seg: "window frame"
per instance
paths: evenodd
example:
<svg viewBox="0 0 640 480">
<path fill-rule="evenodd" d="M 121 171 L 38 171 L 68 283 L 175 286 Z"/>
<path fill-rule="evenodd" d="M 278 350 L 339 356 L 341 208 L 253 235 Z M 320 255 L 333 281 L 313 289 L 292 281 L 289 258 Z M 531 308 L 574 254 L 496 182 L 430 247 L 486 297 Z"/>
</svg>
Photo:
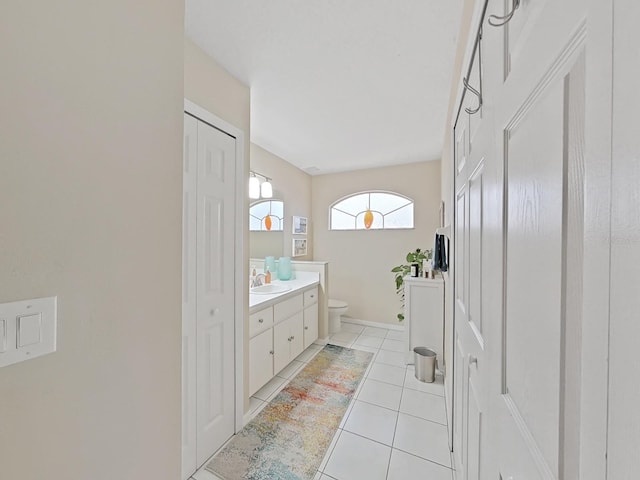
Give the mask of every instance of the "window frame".
<svg viewBox="0 0 640 480">
<path fill-rule="evenodd" d="M 328 213 L 328 231 L 386 231 L 415 230 L 415 202 L 411 197 L 397 192 L 385 190 L 365 190 L 346 195 L 336 200 L 329 206 Z M 366 194 L 370 195 L 375 193 L 387 194 L 407 200 L 408 203 L 391 211 L 384 214 L 377 210 L 370 209 L 371 201 L 370 196 L 368 202 L 369 208 L 372 212 L 377 213 L 381 216 L 383 224 L 381 228 L 357 228 L 356 218 L 367 210 L 359 212 L 356 215 L 334 207 L 345 200 L 361 195 Z M 385 227 L 384 218 L 388 215 L 408 206 L 413 205 L 412 227 Z M 355 228 L 336 229 L 332 228 L 332 220 L 334 208 L 341 213 L 354 217 L 354 224 Z"/>
</svg>

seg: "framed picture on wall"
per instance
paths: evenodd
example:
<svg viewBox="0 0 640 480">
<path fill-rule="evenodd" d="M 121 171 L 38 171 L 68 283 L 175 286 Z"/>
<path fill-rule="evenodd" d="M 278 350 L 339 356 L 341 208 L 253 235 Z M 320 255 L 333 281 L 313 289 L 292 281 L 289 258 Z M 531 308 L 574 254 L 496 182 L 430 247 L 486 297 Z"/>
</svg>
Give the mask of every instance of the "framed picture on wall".
<svg viewBox="0 0 640 480">
<path fill-rule="evenodd" d="M 306 238 L 304 239 L 293 239 L 292 242 L 292 257 L 303 256 L 307 254 L 307 240 Z"/>
<path fill-rule="evenodd" d="M 307 235 L 307 217 L 293 216 L 293 221 L 292 223 L 293 229 L 292 233 L 298 235 Z"/>
</svg>

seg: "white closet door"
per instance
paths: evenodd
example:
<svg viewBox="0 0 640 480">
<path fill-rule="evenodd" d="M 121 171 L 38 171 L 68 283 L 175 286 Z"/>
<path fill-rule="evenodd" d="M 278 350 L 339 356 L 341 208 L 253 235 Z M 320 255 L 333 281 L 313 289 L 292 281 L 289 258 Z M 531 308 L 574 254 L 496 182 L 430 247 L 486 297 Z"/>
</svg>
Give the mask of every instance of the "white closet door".
<svg viewBox="0 0 640 480">
<path fill-rule="evenodd" d="M 183 186 L 183 197 L 182 294 L 182 479 L 188 478 L 197 469 L 196 440 L 196 286 L 196 251 L 195 247 L 196 229 L 196 198 L 197 162 L 197 128 L 198 120 L 185 113 L 184 118 Z"/>
<path fill-rule="evenodd" d="M 235 417 L 234 286 L 235 282 L 234 261 L 236 253 L 234 246 L 235 210 L 235 139 L 228 135 L 202 122 L 198 122 L 197 226 L 197 383 L 197 462 L 199 467 L 234 434 Z"/>
</svg>

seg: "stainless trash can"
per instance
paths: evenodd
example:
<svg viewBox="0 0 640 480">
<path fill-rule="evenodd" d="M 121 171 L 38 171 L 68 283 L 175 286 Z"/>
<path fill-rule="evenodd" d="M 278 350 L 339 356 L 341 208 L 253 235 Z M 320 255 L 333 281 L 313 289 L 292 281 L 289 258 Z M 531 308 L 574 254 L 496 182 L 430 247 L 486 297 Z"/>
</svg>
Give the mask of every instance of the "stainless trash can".
<svg viewBox="0 0 640 480">
<path fill-rule="evenodd" d="M 415 377 L 422 382 L 432 383 L 435 379 L 436 359 L 436 353 L 433 351 L 425 347 L 415 347 L 414 349 Z"/>
</svg>

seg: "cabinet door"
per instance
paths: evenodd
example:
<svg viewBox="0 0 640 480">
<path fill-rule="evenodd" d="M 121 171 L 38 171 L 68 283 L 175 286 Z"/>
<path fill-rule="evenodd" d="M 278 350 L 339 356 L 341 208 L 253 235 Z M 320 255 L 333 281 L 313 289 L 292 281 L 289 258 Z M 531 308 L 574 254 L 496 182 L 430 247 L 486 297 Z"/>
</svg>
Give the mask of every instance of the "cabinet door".
<svg viewBox="0 0 640 480">
<path fill-rule="evenodd" d="M 273 368 L 273 331 L 270 329 L 263 332 L 250 340 L 249 345 L 250 356 L 249 369 L 250 378 L 249 381 L 250 395 L 252 395 L 271 379 L 274 373 Z"/>
<path fill-rule="evenodd" d="M 276 374 L 280 372 L 290 361 L 290 346 L 291 342 L 290 337 L 291 337 L 289 320 L 285 320 L 275 325 L 273 329 L 273 347 L 274 352 L 273 361 L 273 373 Z"/>
<path fill-rule="evenodd" d="M 305 349 L 311 345 L 318 337 L 318 307 L 317 303 L 305 308 L 304 313 L 304 343 L 303 348 Z"/>
<path fill-rule="evenodd" d="M 289 361 L 293 360 L 296 357 L 304 350 L 304 327 L 303 312 L 301 311 L 288 319 L 290 335 L 291 339 L 290 344 L 290 356 Z"/>
</svg>

